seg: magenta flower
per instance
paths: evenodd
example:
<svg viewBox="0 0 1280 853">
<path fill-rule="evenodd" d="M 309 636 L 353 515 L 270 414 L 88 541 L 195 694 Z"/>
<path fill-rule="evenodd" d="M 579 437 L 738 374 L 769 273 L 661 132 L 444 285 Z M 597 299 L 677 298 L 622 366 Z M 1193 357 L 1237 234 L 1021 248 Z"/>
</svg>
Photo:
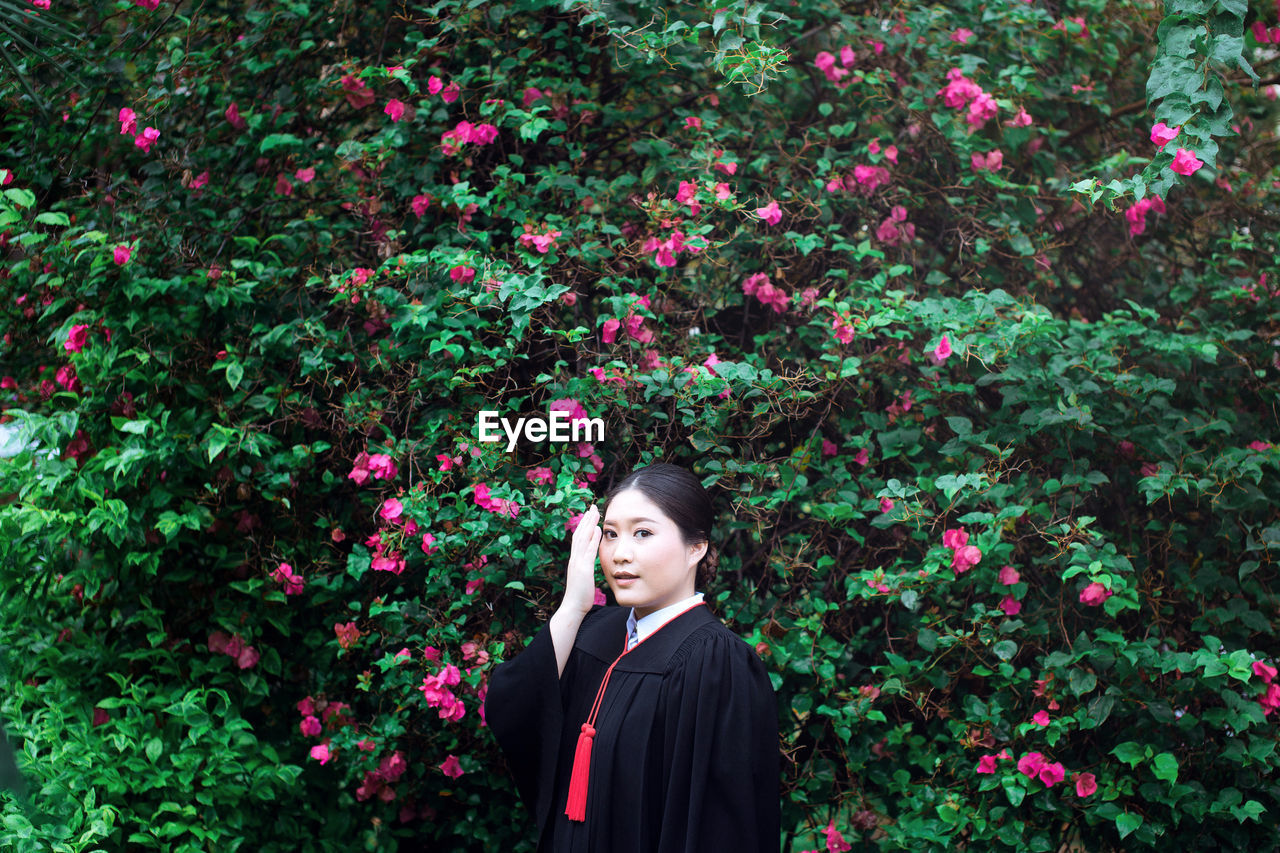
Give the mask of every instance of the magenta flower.
<svg viewBox="0 0 1280 853">
<path fill-rule="evenodd" d="M 946 360 L 953 352 L 948 336 L 944 334 L 940 341 L 931 354 L 938 364 Z"/>
<path fill-rule="evenodd" d="M 1050 718 L 1048 712 L 1042 709 L 1033 716 L 1033 722 L 1040 726 L 1048 726 L 1050 722 Z"/>
<path fill-rule="evenodd" d="M 841 833 L 835 829 L 833 819 L 825 831 L 826 837 L 826 842 L 828 853 L 843 853 L 852 849 L 850 844 L 846 841 Z"/>
<path fill-rule="evenodd" d="M 398 122 L 404 114 L 404 104 L 396 99 L 389 100 L 384 109 L 384 113 L 388 115 L 393 122 Z"/>
<path fill-rule="evenodd" d="M 1007 594 L 1001 601 L 1000 606 L 1003 612 L 1008 616 L 1013 616 L 1019 614 L 1022 608 L 1022 603 L 1018 600 Z"/>
<path fill-rule="evenodd" d="M 967 28 L 962 27 L 954 31 L 950 36 L 950 41 L 963 45 L 967 44 L 976 34 Z"/>
<path fill-rule="evenodd" d="M 451 778 L 457 778 L 464 774 L 457 757 L 451 754 L 442 762 L 439 766 L 443 773 Z"/>
<path fill-rule="evenodd" d="M 1269 684 L 1277 677 L 1277 668 L 1260 661 L 1255 661 L 1252 665 L 1252 672 L 1262 678 L 1263 682 Z"/>
<path fill-rule="evenodd" d="M 320 735 L 322 731 L 321 721 L 315 715 L 308 715 L 302 721 L 299 726 L 301 733 L 305 736 L 311 737 Z"/>
<path fill-rule="evenodd" d="M 467 266 L 459 265 L 454 267 L 450 271 L 450 278 L 455 282 L 461 284 L 467 284 L 474 280 L 475 270 Z"/>
<path fill-rule="evenodd" d="M 421 545 L 422 551 L 428 556 L 440 550 L 434 543 L 437 541 L 433 534 L 427 532 L 423 534 Z"/>
<path fill-rule="evenodd" d="M 1086 586 L 1079 594 L 1079 601 L 1084 604 L 1091 606 L 1096 606 L 1101 604 L 1114 593 L 1105 587 L 1100 583 L 1094 582 Z"/>
<path fill-rule="evenodd" d="M 331 757 L 329 748 L 327 744 L 321 744 L 312 747 L 309 753 L 310 757 L 319 761 L 323 766 Z"/>
<path fill-rule="evenodd" d="M 1014 567 L 1006 565 L 1001 568 L 999 575 L 999 583 L 1006 585 L 1012 585 L 1020 582 L 1020 575 Z"/>
<path fill-rule="evenodd" d="M 388 454 L 374 454 L 367 457 L 367 467 L 375 479 L 392 479 L 397 476 L 398 470 L 395 462 Z"/>
<path fill-rule="evenodd" d="M 315 169 L 311 167 L 297 169 L 294 176 L 299 182 L 308 183 L 314 179 L 315 175 Z"/>
<path fill-rule="evenodd" d="M 1172 170 L 1187 177 L 1192 174 L 1204 165 L 1203 161 L 1198 159 L 1193 152 L 1183 148 L 1179 148 L 1175 154 L 1174 159 L 1171 165 Z"/>
<path fill-rule="evenodd" d="M 1065 777 L 1065 771 L 1061 763 L 1054 762 L 1052 763 L 1045 763 L 1040 770 L 1038 775 L 1040 779 L 1047 787 L 1062 781 Z"/>
<path fill-rule="evenodd" d="M 1038 752 L 1033 752 L 1022 757 L 1017 763 L 1017 769 L 1030 779 L 1036 778 L 1045 765 L 1044 756 Z"/>
<path fill-rule="evenodd" d="M 77 324 L 72 327 L 64 344 L 64 349 L 69 352 L 78 352 L 82 351 L 87 341 L 87 336 L 90 326 L 86 324 Z"/>
<path fill-rule="evenodd" d="M 116 265 L 125 265 L 130 259 L 131 255 L 131 251 L 130 247 L 123 245 L 117 245 L 113 251 L 113 258 Z"/>
<path fill-rule="evenodd" d="M 984 755 L 980 757 L 976 773 L 981 774 L 994 774 L 996 771 L 996 756 L 992 755 Z"/>
<path fill-rule="evenodd" d="M 1150 134 L 1150 141 L 1156 145 L 1158 150 L 1163 150 L 1166 145 L 1177 137 L 1180 131 L 1180 126 L 1171 128 L 1163 122 L 1159 122 L 1152 126 Z"/>
<path fill-rule="evenodd" d="M 781 212 L 777 201 L 771 201 L 767 206 L 755 209 L 755 214 L 770 225 L 779 225 L 781 218 Z"/>
<path fill-rule="evenodd" d="M 118 115 L 118 120 L 121 125 L 120 134 L 125 135 L 134 134 L 136 131 L 136 113 L 131 109 L 126 107 L 120 109 Z"/>
<path fill-rule="evenodd" d="M 247 125 L 246 121 L 241 115 L 235 102 L 232 102 L 223 113 L 225 118 L 236 130 L 243 130 Z"/>
<path fill-rule="evenodd" d="M 880 508 L 882 513 L 888 513 L 894 509 L 895 505 L 894 501 L 886 497 L 880 499 Z"/>
<path fill-rule="evenodd" d="M 158 139 L 160 133 L 155 127 L 146 127 L 139 135 L 134 138 L 135 146 L 143 150 L 144 152 L 149 153 L 151 145 Z"/>
<path fill-rule="evenodd" d="M 948 548 L 955 549 L 959 548 L 967 544 L 969 536 L 967 532 L 962 529 L 954 529 L 944 531 L 943 538 L 943 545 Z"/>
<path fill-rule="evenodd" d="M 967 571 L 981 561 L 982 554 L 981 550 L 974 546 L 968 544 L 956 549 L 953 555 L 951 565 L 957 576 Z"/>
<path fill-rule="evenodd" d="M 1078 796 L 1083 797 L 1089 796 L 1097 791 L 1096 779 L 1094 774 L 1088 772 L 1079 774 L 1076 778 L 1076 791 Z"/>
<path fill-rule="evenodd" d="M 411 201 L 411 207 L 415 215 L 420 219 L 429 208 L 433 199 L 430 194 L 418 194 Z"/>
<path fill-rule="evenodd" d="M 380 517 L 388 521 L 393 521 L 401 516 L 403 509 L 401 502 L 395 498 L 389 498 L 384 503 L 380 511 Z"/>
</svg>

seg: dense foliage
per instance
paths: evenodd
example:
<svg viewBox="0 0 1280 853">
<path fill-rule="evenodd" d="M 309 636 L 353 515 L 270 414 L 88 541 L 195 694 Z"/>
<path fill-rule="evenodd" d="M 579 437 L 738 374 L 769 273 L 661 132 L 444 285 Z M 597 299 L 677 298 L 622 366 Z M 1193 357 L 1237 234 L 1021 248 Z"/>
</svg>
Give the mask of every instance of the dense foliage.
<svg viewBox="0 0 1280 853">
<path fill-rule="evenodd" d="M 1280 170 L 1276 162 L 1278 9 L 1234 0 L 838 4 L 821 0 L 702 7 L 644 2 L 209 3 L 36 1 L 28 11 L 0 5 L 0 23 L 50 10 L 66 28 L 23 27 L 0 98 L 0 390 L 6 442 L 0 462 L 0 715 L 31 789 L 28 808 L 4 794 L 0 847 L 47 850 L 532 850 L 531 829 L 479 711 L 489 671 L 521 648 L 557 605 L 574 517 L 630 468 L 661 458 L 693 466 L 718 500 L 721 572 L 707 592 L 713 610 L 760 652 L 773 676 L 781 715 L 785 850 L 1012 850 L 1267 847 L 1279 801 L 1276 747 L 1280 425 Z M 483 410 L 512 419 L 559 411 L 603 420 L 603 439 L 480 442 Z"/>
</svg>

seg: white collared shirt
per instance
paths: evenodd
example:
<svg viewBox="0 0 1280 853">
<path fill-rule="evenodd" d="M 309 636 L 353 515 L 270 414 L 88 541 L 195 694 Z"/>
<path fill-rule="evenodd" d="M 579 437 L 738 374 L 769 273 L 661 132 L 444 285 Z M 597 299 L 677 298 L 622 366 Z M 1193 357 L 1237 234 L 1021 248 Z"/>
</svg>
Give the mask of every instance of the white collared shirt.
<svg viewBox="0 0 1280 853">
<path fill-rule="evenodd" d="M 627 622 L 628 634 L 628 650 L 651 634 L 669 619 L 698 602 L 702 601 L 704 594 L 699 592 L 681 601 L 659 610 L 637 620 L 634 606 Z M 633 634 L 637 637 L 634 642 L 630 639 Z"/>
</svg>

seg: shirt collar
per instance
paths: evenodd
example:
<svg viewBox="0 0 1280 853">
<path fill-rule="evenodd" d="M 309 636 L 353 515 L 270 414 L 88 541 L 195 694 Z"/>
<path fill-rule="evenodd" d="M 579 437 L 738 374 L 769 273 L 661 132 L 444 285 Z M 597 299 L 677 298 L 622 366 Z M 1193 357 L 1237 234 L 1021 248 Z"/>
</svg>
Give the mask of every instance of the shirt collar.
<svg viewBox="0 0 1280 853">
<path fill-rule="evenodd" d="M 700 591 L 692 596 L 641 618 L 637 620 L 633 606 L 627 624 L 628 636 L 633 629 L 637 632 L 638 642 L 642 641 L 670 618 L 686 608 L 690 607 L 703 600 L 704 595 Z"/>
</svg>

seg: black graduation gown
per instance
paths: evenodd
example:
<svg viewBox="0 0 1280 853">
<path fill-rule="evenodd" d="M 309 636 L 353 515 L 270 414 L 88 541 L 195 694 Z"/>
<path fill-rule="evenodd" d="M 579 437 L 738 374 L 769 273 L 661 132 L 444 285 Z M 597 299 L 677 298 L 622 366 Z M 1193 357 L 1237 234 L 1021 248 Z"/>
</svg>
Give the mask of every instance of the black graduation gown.
<svg viewBox="0 0 1280 853">
<path fill-rule="evenodd" d="M 613 670 L 596 718 L 584 822 L 571 821 L 565 813 L 573 760 L 582 723 L 586 722 L 605 672 L 625 647 L 630 607 L 595 606 L 583 620 L 563 674 L 559 678 L 551 633 L 545 625 L 519 655 L 500 664 L 492 673 L 485 701 L 485 718 L 504 753 L 522 799 L 534 817 L 542 853 L 778 853 L 780 847 L 780 758 L 776 697 L 764 665 L 753 649 L 725 626 L 702 604 L 673 619 L 625 655 Z"/>
</svg>

